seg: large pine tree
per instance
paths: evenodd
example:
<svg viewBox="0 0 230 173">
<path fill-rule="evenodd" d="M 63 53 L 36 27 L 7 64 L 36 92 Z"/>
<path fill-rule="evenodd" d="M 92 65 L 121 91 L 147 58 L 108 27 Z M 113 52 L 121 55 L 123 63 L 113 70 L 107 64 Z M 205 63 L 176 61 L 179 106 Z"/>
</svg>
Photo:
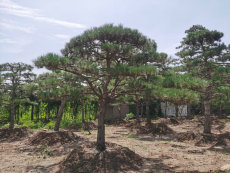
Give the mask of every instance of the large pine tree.
<svg viewBox="0 0 230 173">
<path fill-rule="evenodd" d="M 176 54 L 182 59 L 181 62 L 184 67 L 184 70 L 189 72 L 194 76 L 199 77 L 207 81 L 208 85 L 206 86 L 205 91 L 200 91 L 203 99 L 205 113 L 205 118 L 204 133 L 211 133 L 210 104 L 211 99 L 215 97 L 216 95 L 217 88 L 224 85 L 229 85 L 230 73 L 229 61 L 230 59 L 229 52 L 229 48 L 221 40 L 223 33 L 215 30 L 209 30 L 204 27 L 200 25 L 194 25 L 189 29 L 185 31 L 186 35 L 183 39 L 179 48 L 179 52 Z"/>
<path fill-rule="evenodd" d="M 157 58 L 156 47 L 156 43 L 152 40 L 149 39 L 136 30 L 126 28 L 122 26 L 104 25 L 105 26 L 93 28 L 76 37 L 72 38 L 62 51 L 63 56 L 59 56 L 51 53 L 41 57 L 35 61 L 35 65 L 39 67 L 45 67 L 49 69 L 58 69 L 72 73 L 80 77 L 82 81 L 87 84 L 95 96 L 97 96 L 99 105 L 98 130 L 97 139 L 97 149 L 101 151 L 105 150 L 105 133 L 104 118 L 107 105 L 113 100 L 134 90 L 132 89 L 126 89 L 127 81 L 127 77 L 128 77 L 134 74 L 141 74 L 143 68 L 140 68 L 141 65 L 153 61 Z"/>
</svg>

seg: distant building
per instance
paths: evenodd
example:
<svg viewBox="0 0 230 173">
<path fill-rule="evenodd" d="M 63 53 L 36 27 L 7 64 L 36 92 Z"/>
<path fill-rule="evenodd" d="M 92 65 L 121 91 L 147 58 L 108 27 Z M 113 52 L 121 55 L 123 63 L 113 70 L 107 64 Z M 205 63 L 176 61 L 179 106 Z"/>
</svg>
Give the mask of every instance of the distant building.
<svg viewBox="0 0 230 173">
<path fill-rule="evenodd" d="M 176 112 L 175 105 L 169 102 L 161 102 L 161 112 L 162 112 L 164 116 L 176 116 Z M 187 116 L 187 105 L 181 105 L 179 106 L 179 110 L 178 112 L 179 116 Z"/>
<path fill-rule="evenodd" d="M 129 113 L 129 105 L 125 104 L 115 105 L 115 106 L 111 104 L 110 103 L 107 107 L 105 118 L 105 120 L 111 120 L 115 119 L 124 118 L 126 115 L 127 114 Z"/>
</svg>

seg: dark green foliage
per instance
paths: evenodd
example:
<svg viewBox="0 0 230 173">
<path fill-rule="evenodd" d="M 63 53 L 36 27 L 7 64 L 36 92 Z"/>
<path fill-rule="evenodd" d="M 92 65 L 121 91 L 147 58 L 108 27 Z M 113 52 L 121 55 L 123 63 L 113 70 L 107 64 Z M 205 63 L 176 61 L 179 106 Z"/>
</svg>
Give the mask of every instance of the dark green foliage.
<svg viewBox="0 0 230 173">
<path fill-rule="evenodd" d="M 136 76 L 141 75 L 142 65 L 148 62 L 154 62 L 161 58 L 156 52 L 156 43 L 144 36 L 139 32 L 122 26 L 104 25 L 105 26 L 93 28 L 76 37 L 72 38 L 62 51 L 63 56 L 59 56 L 54 54 L 48 54 L 39 58 L 35 61 L 35 65 L 39 67 L 45 67 L 52 70 L 62 70 L 77 75 L 82 81 L 82 82 L 87 84 L 93 94 L 98 97 L 100 114 L 99 116 L 98 135 L 98 150 L 105 150 L 104 132 L 104 117 L 106 110 L 106 105 L 111 101 L 125 94 L 132 92 L 131 90 L 123 87 L 127 85 L 127 78 L 132 75 Z"/>
<path fill-rule="evenodd" d="M 2 86 L 1 84 L 1 89 L 3 92 L 2 100 L 3 104 L 8 105 L 10 106 L 10 110 L 11 118 L 10 128 L 14 128 L 15 107 L 22 103 L 29 103 L 30 101 L 28 96 L 26 92 L 27 92 L 25 85 L 31 82 L 32 82 L 35 76 L 32 72 L 33 67 L 30 65 L 22 63 L 6 63 L 0 65 L 1 77 L 3 81 Z"/>
<path fill-rule="evenodd" d="M 176 54 L 181 58 L 181 62 L 183 66 L 185 71 L 188 71 L 192 76 L 199 77 L 207 81 L 207 84 L 204 91 L 199 91 L 204 101 L 205 113 L 206 120 L 204 131 L 206 133 L 211 133 L 211 124 L 209 116 L 210 116 L 210 103 L 211 99 L 216 97 L 218 89 L 218 87 L 223 86 L 229 86 L 230 78 L 229 68 L 230 52 L 229 46 L 227 47 L 221 40 L 223 33 L 215 30 L 209 30 L 204 27 L 200 25 L 194 25 L 189 29 L 185 31 L 186 35 L 181 44 L 178 48 L 181 50 Z"/>
</svg>

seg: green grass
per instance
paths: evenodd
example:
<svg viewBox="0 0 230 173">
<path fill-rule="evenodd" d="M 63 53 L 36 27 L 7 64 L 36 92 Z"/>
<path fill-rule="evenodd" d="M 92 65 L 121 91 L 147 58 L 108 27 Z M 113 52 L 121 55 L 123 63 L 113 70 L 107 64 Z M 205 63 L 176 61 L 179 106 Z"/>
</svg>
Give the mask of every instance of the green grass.
<svg viewBox="0 0 230 173">
<path fill-rule="evenodd" d="M 134 134 L 130 134 L 126 137 L 131 138 L 136 138 L 134 139 L 138 138 L 138 136 Z"/>
<path fill-rule="evenodd" d="M 198 121 L 198 117 L 196 115 L 195 117 L 194 115 L 193 120 Z"/>
<path fill-rule="evenodd" d="M 221 121 L 220 119 L 220 122 L 225 124 L 226 122 L 227 124 L 227 120 L 226 119 L 222 119 Z"/>
<path fill-rule="evenodd" d="M 85 136 L 86 135 L 90 135 L 91 133 L 87 131 L 84 131 Z"/>
</svg>

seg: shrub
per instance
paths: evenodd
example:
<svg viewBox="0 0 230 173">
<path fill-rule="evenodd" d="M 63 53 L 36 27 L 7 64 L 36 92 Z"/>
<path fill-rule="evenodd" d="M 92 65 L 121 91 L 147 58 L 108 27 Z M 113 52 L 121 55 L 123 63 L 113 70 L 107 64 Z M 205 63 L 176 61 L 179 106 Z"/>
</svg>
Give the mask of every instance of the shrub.
<svg viewBox="0 0 230 173">
<path fill-rule="evenodd" d="M 125 120 L 128 120 L 136 116 L 131 112 L 131 113 L 126 114 Z"/>
<path fill-rule="evenodd" d="M 50 129 L 54 129 L 56 121 L 51 121 L 45 125 L 45 128 Z"/>
</svg>

